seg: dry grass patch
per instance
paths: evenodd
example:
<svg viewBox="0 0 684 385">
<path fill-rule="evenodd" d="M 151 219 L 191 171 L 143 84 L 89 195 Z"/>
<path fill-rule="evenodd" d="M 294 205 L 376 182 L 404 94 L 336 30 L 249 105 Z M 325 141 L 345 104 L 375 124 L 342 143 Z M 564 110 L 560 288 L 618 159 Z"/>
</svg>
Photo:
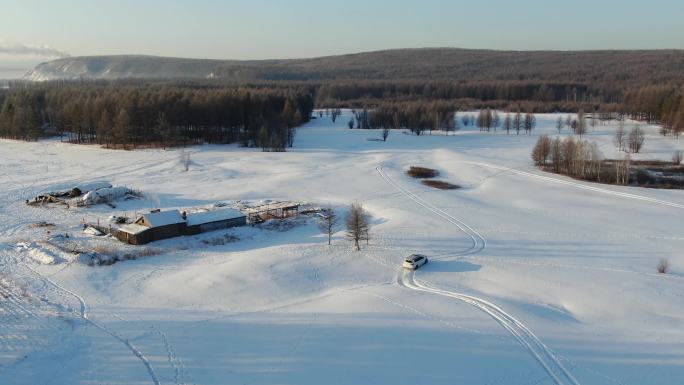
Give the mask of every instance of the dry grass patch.
<svg viewBox="0 0 684 385">
<path fill-rule="evenodd" d="M 462 187 L 461 186 L 444 181 L 436 180 L 423 180 L 420 182 L 424 185 L 435 188 L 443 190 L 452 190 L 459 189 Z"/>
<path fill-rule="evenodd" d="M 411 166 L 409 170 L 405 173 L 410 176 L 414 178 L 431 178 L 435 177 L 439 175 L 439 173 L 437 170 L 423 167 Z"/>
</svg>

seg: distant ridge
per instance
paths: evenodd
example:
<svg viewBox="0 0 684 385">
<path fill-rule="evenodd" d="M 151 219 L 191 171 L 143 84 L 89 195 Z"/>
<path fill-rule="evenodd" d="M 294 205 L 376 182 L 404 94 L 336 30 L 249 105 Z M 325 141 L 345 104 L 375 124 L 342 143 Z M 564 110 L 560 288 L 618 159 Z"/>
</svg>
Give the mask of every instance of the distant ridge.
<svg viewBox="0 0 684 385">
<path fill-rule="evenodd" d="M 305 59 L 261 60 L 246 61 L 174 58 L 137 55 L 68 57 L 40 64 L 24 76 L 24 80 L 35 81 L 89 79 L 124 79 L 128 78 L 171 79 L 200 79 L 215 78 L 233 81 L 311 80 L 315 81 L 361 79 L 388 80 L 430 80 L 483 81 L 519 80 L 595 82 L 636 80 L 655 83 L 674 82 L 681 84 L 684 79 L 684 50 L 592 51 L 502 51 L 449 48 L 421 48 L 389 50 Z"/>
</svg>

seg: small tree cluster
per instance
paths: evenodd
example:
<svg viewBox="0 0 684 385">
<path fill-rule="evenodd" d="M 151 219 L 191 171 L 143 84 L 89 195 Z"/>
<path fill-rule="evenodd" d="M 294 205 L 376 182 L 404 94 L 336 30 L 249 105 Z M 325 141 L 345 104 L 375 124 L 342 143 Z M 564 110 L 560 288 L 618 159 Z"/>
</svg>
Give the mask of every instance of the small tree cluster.
<svg viewBox="0 0 684 385">
<path fill-rule="evenodd" d="M 368 128 L 395 128 L 408 127 L 415 135 L 422 135 L 425 131 L 442 130 L 448 133 L 458 129 L 455 118 L 455 111 L 454 107 L 451 103 L 439 102 L 407 102 L 405 103 L 385 103 L 373 111 L 368 118 Z"/>
<path fill-rule="evenodd" d="M 330 114 L 332 122 L 335 123 L 337 118 L 341 115 L 341 109 L 339 108 L 335 108 L 330 110 Z"/>
<path fill-rule="evenodd" d="M 500 124 L 500 119 L 499 115 L 497 111 L 493 111 L 488 108 L 480 111 L 476 120 L 476 124 L 480 131 L 484 131 L 489 132 L 492 128 L 496 129 Z"/>
<path fill-rule="evenodd" d="M 541 135 L 532 151 L 531 157 L 537 166 L 558 173 L 582 179 L 601 181 L 601 177 L 603 156 L 596 143 L 583 140 L 577 140 L 572 137 L 562 139 L 558 138 L 552 139 L 545 135 Z"/>
<path fill-rule="evenodd" d="M 643 146 L 645 139 L 645 135 L 643 131 L 639 126 L 634 126 L 627 136 L 627 147 L 631 153 L 639 153 Z"/>
</svg>

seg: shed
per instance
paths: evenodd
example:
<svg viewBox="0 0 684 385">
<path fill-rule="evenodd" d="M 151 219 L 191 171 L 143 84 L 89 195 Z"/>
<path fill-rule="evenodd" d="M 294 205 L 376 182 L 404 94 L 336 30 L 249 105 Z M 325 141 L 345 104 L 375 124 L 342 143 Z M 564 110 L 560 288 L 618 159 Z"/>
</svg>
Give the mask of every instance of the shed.
<svg viewBox="0 0 684 385">
<path fill-rule="evenodd" d="M 187 227 L 185 219 L 182 216 L 179 211 L 175 210 L 170 211 L 158 211 L 144 214 L 134 222 L 137 224 L 149 228 L 149 232 L 150 242 L 174 237 L 182 235 Z"/>
<path fill-rule="evenodd" d="M 119 240 L 133 245 L 139 245 L 148 243 L 152 241 L 150 237 L 150 228 L 148 227 L 133 223 L 132 224 L 128 224 L 121 227 L 114 233 L 115 237 Z"/>
<path fill-rule="evenodd" d="M 247 221 L 246 215 L 237 210 L 231 209 L 221 209 L 219 210 L 215 210 L 203 212 L 191 213 L 187 214 L 187 225 L 186 234 L 194 234 L 221 229 L 246 225 Z"/>
</svg>

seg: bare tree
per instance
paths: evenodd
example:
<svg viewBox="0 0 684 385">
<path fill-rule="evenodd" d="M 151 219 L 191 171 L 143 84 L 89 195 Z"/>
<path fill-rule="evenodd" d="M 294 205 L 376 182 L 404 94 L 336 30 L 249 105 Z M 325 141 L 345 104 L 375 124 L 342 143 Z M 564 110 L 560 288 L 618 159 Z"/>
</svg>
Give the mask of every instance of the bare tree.
<svg viewBox="0 0 684 385">
<path fill-rule="evenodd" d="M 513 119 L 513 127 L 515 128 L 517 136 L 518 134 L 519 136 L 520 130 L 523 126 L 523 122 L 522 115 L 520 111 L 518 111 L 515 115 Z"/>
<path fill-rule="evenodd" d="M 565 124 L 568 128 L 572 128 L 573 126 L 573 120 L 571 116 L 569 115 L 566 116 Z"/>
<path fill-rule="evenodd" d="M 454 112 L 454 114 L 453 118 L 450 123 L 449 121 L 445 127 L 448 136 L 450 131 L 456 131 L 460 129 L 459 124 L 459 120 L 457 114 L 457 112 Z"/>
<path fill-rule="evenodd" d="M 500 125 L 501 123 L 500 114 L 496 111 L 494 111 L 492 116 L 492 120 L 491 124 L 494 129 L 495 132 Z"/>
<path fill-rule="evenodd" d="M 382 132 L 382 137 L 383 141 L 386 141 L 389 135 L 390 131 L 391 130 L 387 127 L 383 127 Z"/>
<path fill-rule="evenodd" d="M 629 153 L 625 153 L 622 159 L 618 160 L 615 165 L 616 175 L 616 183 L 619 184 L 626 185 L 629 183 L 630 173 L 630 167 L 631 159 Z"/>
<path fill-rule="evenodd" d="M 536 117 L 531 113 L 526 113 L 524 119 L 524 128 L 527 133 L 530 134 L 533 129 L 535 128 L 536 124 Z"/>
<path fill-rule="evenodd" d="M 555 173 L 559 173 L 561 169 L 562 157 L 562 144 L 560 138 L 556 137 L 551 143 L 550 154 L 553 170 Z"/>
<path fill-rule="evenodd" d="M 180 159 L 181 164 L 186 172 L 189 171 L 189 170 L 191 163 L 190 153 L 183 152 Z"/>
<path fill-rule="evenodd" d="M 550 139 L 547 135 L 541 135 L 538 140 L 532 152 L 532 158 L 537 166 L 541 167 L 545 166 L 548 158 L 551 152 L 552 143 Z"/>
<path fill-rule="evenodd" d="M 351 206 L 346 218 L 347 237 L 352 241 L 357 251 L 360 250 L 360 241 L 366 240 L 368 243 L 369 237 L 369 220 L 368 215 L 363 207 L 360 203 L 353 203 Z"/>
<path fill-rule="evenodd" d="M 328 245 L 331 245 L 331 241 L 332 235 L 335 231 L 339 222 L 339 218 L 331 206 L 329 206 L 321 212 L 319 219 L 318 226 L 321 231 L 328 236 Z"/>
<path fill-rule="evenodd" d="M 621 120 L 618 125 L 618 127 L 616 131 L 614 141 L 619 150 L 624 151 L 625 149 L 625 142 L 626 136 L 625 131 L 624 124 Z"/>
<path fill-rule="evenodd" d="M 575 133 L 581 137 L 587 132 L 587 127 L 586 116 L 584 112 L 585 111 L 580 110 L 578 114 L 577 122 L 575 130 Z"/>
<path fill-rule="evenodd" d="M 642 147 L 645 140 L 645 136 L 643 130 L 639 126 L 635 126 L 628 134 L 627 141 L 629 148 L 632 153 L 639 153 Z"/>
<path fill-rule="evenodd" d="M 669 268 L 669 262 L 667 259 L 663 258 L 662 257 L 659 261 L 657 268 L 657 272 L 661 274 L 665 274 L 668 272 Z"/>
<path fill-rule="evenodd" d="M 564 125 L 563 118 L 560 116 L 559 116 L 556 123 L 556 128 L 558 132 L 558 134 L 560 134 L 562 129 Z"/>
<path fill-rule="evenodd" d="M 507 113 L 503 123 L 503 129 L 507 132 L 505 133 L 510 134 L 510 131 L 513 125 L 510 113 Z"/>
<path fill-rule="evenodd" d="M 337 117 L 341 115 L 341 111 L 339 108 L 335 108 L 333 109 L 332 109 L 330 113 L 331 113 L 331 119 L 334 124 L 337 118 Z"/>
</svg>

